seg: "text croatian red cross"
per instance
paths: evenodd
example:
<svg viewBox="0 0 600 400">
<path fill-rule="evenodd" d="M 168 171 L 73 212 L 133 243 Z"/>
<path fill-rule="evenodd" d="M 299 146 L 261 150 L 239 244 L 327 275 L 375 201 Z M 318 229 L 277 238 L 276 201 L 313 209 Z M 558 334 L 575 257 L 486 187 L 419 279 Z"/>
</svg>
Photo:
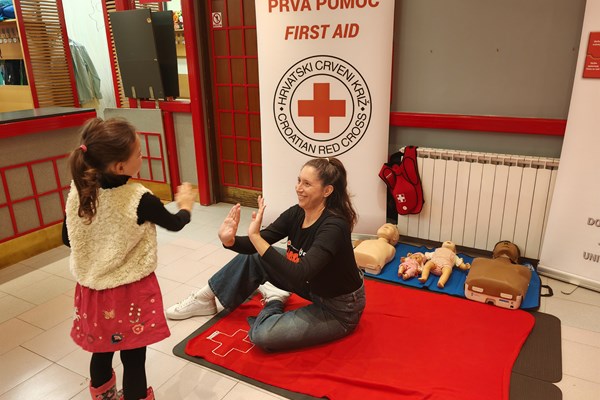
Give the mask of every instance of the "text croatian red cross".
<svg viewBox="0 0 600 400">
<path fill-rule="evenodd" d="M 314 117 L 314 133 L 330 133 L 330 117 L 342 117 L 346 116 L 345 107 L 346 100 L 330 100 L 330 83 L 313 83 L 313 90 L 314 100 L 298 100 L 298 115 L 303 116 Z"/>
<path fill-rule="evenodd" d="M 212 352 L 217 355 L 223 357 L 230 353 L 233 350 L 245 353 L 254 347 L 254 344 L 248 339 L 248 332 L 240 329 L 235 332 L 234 334 L 230 335 L 217 331 L 206 338 L 218 344 Z"/>
</svg>

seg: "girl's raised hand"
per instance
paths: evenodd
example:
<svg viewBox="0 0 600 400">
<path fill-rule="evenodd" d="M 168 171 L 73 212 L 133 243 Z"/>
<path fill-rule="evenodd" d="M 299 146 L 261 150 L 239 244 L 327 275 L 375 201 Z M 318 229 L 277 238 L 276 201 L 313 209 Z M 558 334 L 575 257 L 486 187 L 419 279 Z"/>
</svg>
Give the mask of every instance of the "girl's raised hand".
<svg viewBox="0 0 600 400">
<path fill-rule="evenodd" d="M 177 188 L 177 192 L 175 195 L 175 200 L 179 208 L 191 212 L 197 195 L 197 190 L 193 188 L 193 186 L 189 183 L 185 182 Z"/>
</svg>

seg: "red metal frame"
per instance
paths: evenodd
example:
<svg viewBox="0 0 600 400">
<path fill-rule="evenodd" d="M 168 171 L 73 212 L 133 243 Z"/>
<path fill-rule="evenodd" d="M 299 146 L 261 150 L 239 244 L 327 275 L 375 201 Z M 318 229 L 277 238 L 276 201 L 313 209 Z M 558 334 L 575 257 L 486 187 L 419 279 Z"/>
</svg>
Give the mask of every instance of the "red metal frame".
<svg viewBox="0 0 600 400">
<path fill-rule="evenodd" d="M 82 125 L 90 119 L 97 118 L 96 111 L 88 111 L 79 113 L 48 117 L 41 118 L 39 117 L 27 120 L 0 124 L 2 128 L 0 131 L 0 139 L 9 137 L 58 129 L 83 126 Z"/>
<path fill-rule="evenodd" d="M 0 243 L 4 242 L 53 225 L 62 221 L 62 218 L 52 221 L 45 221 L 42 212 L 39 198 L 53 194 L 58 193 L 61 209 L 64 210 L 65 206 L 65 201 L 63 192 L 69 188 L 69 185 L 61 185 L 60 178 L 58 171 L 57 161 L 68 157 L 69 153 L 64 155 L 55 156 L 0 168 L 0 178 L 2 186 L 4 190 L 6 201 L 0 204 L 0 209 L 7 208 L 11 219 L 11 223 L 13 231 L 13 235 L 0 239 Z M 29 179 L 33 194 L 17 199 L 13 199 L 10 193 L 6 176 L 6 171 L 21 168 L 27 168 Z M 16 217 L 14 211 L 14 205 L 32 200 L 35 202 L 38 220 L 38 226 L 24 231 L 19 232 Z M 33 170 L 33 165 L 39 164 L 52 162 L 56 188 L 40 193 L 38 193 Z"/>
<path fill-rule="evenodd" d="M 392 112 L 390 115 L 390 125 L 398 127 L 411 127 L 441 129 L 456 130 L 466 130 L 486 132 L 499 132 L 521 134 L 533 134 L 557 136 L 564 136 L 566 125 L 566 120 L 556 119 L 526 118 L 516 117 L 494 116 L 461 115 L 445 114 L 410 113 L 400 112 Z"/>
<path fill-rule="evenodd" d="M 130 98 L 128 98 L 130 108 L 155 109 L 157 108 L 163 111 L 174 113 L 192 113 L 191 101 L 159 101 L 141 100 Z"/>
<path fill-rule="evenodd" d="M 160 133 L 146 132 L 138 132 L 144 141 L 146 150 L 146 155 L 142 154 L 142 160 L 146 160 L 147 162 L 149 174 L 150 175 L 149 179 L 145 178 L 141 178 L 139 173 L 136 177 L 136 179 L 146 181 L 162 183 L 167 183 L 166 178 L 167 176 L 165 166 L 164 154 L 161 137 Z M 154 178 L 154 170 L 152 164 L 152 160 L 159 160 L 161 163 L 162 174 L 163 180 L 158 180 Z M 149 138 L 152 137 L 156 137 L 159 145 L 159 156 L 154 156 L 150 153 Z"/>
<path fill-rule="evenodd" d="M 153 100 L 139 100 L 139 107 L 143 109 L 156 109 L 157 107 L 157 101 Z M 137 99 L 131 99 L 130 97 L 130 103 L 131 105 L 131 100 L 135 100 L 134 101 Z"/>
<path fill-rule="evenodd" d="M 115 6 L 118 11 L 128 10 L 131 9 L 135 9 L 135 1 L 133 0 L 115 0 Z"/>
<path fill-rule="evenodd" d="M 215 95 L 215 107 L 217 115 L 215 123 L 219 144 L 218 148 L 219 156 L 219 166 L 221 173 L 221 184 L 224 186 L 231 186 L 255 190 L 262 190 L 255 183 L 253 177 L 252 168 L 257 167 L 261 167 L 261 164 L 252 162 L 251 142 L 261 140 L 250 136 L 250 115 L 259 115 L 259 112 L 242 111 L 233 109 L 229 110 L 221 108 L 218 97 Z M 230 103 L 234 105 L 233 96 L 233 87 L 242 87 L 245 91 L 246 106 L 248 107 L 249 103 L 248 88 L 253 87 L 258 89 L 258 84 L 251 84 L 247 83 L 247 60 L 258 58 L 255 56 L 232 56 L 231 53 L 229 31 L 236 30 L 256 29 L 256 26 L 248 26 L 244 24 L 243 2 L 239 2 L 242 25 L 237 27 L 225 26 L 218 29 L 226 32 L 228 51 L 228 55 L 224 56 L 217 56 L 212 45 L 212 58 L 214 71 L 217 70 L 217 60 L 224 59 L 228 61 L 228 67 L 229 83 L 225 84 L 221 84 L 217 82 L 216 72 L 212 75 L 214 88 L 224 87 L 229 89 Z M 233 84 L 232 73 L 232 59 L 244 59 L 244 84 Z M 240 114 L 245 114 L 246 122 L 248 133 L 247 137 L 238 136 L 235 131 L 235 117 Z M 228 139 L 233 141 L 234 145 L 234 160 L 226 160 L 223 155 L 223 150 L 222 139 Z M 234 131 L 229 135 L 224 135 L 221 128 L 221 121 L 220 114 L 230 114 L 231 120 L 231 124 Z M 227 162 L 235 166 L 235 184 L 225 182 L 224 177 L 224 166 Z M 244 185 L 240 184 L 239 173 L 239 165 L 247 165 L 250 169 L 250 185 Z M 246 140 L 247 144 L 246 148 L 248 161 L 242 161 L 238 160 L 238 151 L 237 142 L 240 140 Z M 245 33 L 242 36 L 242 44 L 243 54 L 246 54 Z M 210 31 L 211 37 L 211 42 L 215 43 L 214 33 L 215 29 L 211 27 Z M 227 13 L 223 19 L 229 26 L 229 16 Z M 224 9 L 228 11 L 228 1 L 224 0 Z M 212 15 L 212 4 L 209 0 L 209 14 Z"/>
<path fill-rule="evenodd" d="M 132 98 L 128 98 L 129 108 L 139 108 L 140 106 L 138 99 Z"/>
<path fill-rule="evenodd" d="M 25 34 L 26 30 L 22 16 L 22 11 L 21 4 L 20 0 L 14 0 L 13 3 L 14 8 L 17 19 L 17 23 L 19 27 L 19 32 L 22 32 L 20 39 L 23 50 L 24 55 L 29 54 L 29 48 L 27 39 Z M 28 84 L 31 92 L 33 103 L 33 108 L 39 108 L 39 102 L 37 94 L 37 90 L 35 84 L 35 80 L 33 74 L 32 68 L 29 62 L 25 62 L 26 71 L 27 71 Z"/>
<path fill-rule="evenodd" d="M 211 205 L 210 181 L 208 163 L 208 156 L 205 131 L 204 126 L 204 112 L 202 98 L 202 92 L 199 57 L 197 43 L 197 27 L 196 14 L 193 0 L 181 0 L 182 12 L 185 19 L 184 35 L 188 70 L 188 77 L 190 93 L 192 124 L 194 137 L 199 196 L 201 205 Z"/>
<path fill-rule="evenodd" d="M 159 101 L 159 108 L 165 112 L 174 113 L 191 113 L 192 111 L 191 102 L 187 101 Z"/>
<path fill-rule="evenodd" d="M 169 167 L 170 182 L 172 193 L 177 193 L 177 188 L 181 183 L 179 168 L 177 146 L 175 136 L 173 113 L 168 111 L 163 110 L 162 114 L 164 134 Z"/>
</svg>

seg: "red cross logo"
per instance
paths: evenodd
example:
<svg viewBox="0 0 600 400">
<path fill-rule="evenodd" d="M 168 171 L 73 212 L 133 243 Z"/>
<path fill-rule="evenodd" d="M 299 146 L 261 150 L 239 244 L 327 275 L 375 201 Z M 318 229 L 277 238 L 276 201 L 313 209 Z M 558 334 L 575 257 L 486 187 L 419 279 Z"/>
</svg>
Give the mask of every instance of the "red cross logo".
<svg viewBox="0 0 600 400">
<path fill-rule="evenodd" d="M 313 83 L 313 100 L 298 100 L 298 116 L 314 117 L 314 133 L 330 133 L 330 117 L 346 117 L 345 106 L 346 100 L 330 100 L 330 83 Z"/>
<path fill-rule="evenodd" d="M 212 351 L 212 353 L 218 356 L 223 357 L 227 356 L 232 350 L 238 351 L 242 353 L 246 353 L 252 349 L 255 345 L 250 340 L 248 336 L 248 332 L 239 328 L 232 336 L 225 333 L 216 331 L 206 338 L 218 344 Z"/>
</svg>

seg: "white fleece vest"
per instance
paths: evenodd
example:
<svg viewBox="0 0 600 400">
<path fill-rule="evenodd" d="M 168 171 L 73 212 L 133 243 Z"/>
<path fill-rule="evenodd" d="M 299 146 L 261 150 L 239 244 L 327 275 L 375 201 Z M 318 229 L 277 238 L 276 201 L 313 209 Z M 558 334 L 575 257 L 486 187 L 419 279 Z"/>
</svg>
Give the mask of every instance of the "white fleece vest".
<svg viewBox="0 0 600 400">
<path fill-rule="evenodd" d="M 147 222 L 137 225 L 137 209 L 142 195 L 150 190 L 137 183 L 127 184 L 111 189 L 99 189 L 97 212 L 90 224 L 85 224 L 86 219 L 78 216 L 79 200 L 76 187 L 73 182 L 66 203 L 66 222 L 71 248 L 70 269 L 80 285 L 98 290 L 107 289 L 138 281 L 152 273 L 157 265 L 157 249 L 156 228 L 153 223 Z"/>
</svg>

